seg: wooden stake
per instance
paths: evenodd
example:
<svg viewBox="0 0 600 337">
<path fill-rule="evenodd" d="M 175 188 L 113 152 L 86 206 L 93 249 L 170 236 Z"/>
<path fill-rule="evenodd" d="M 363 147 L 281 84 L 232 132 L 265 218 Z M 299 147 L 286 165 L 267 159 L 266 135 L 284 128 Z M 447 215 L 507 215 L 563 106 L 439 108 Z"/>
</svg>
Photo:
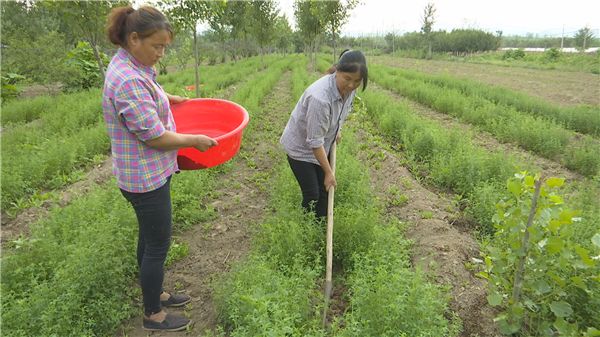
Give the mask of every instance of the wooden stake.
<svg viewBox="0 0 600 337">
<path fill-rule="evenodd" d="M 326 255 L 327 253 L 326 270 L 325 295 L 325 304 L 323 314 L 323 327 L 326 326 L 327 315 L 332 289 L 332 271 L 333 249 L 333 217 L 334 197 L 335 187 L 329 187 L 328 196 L 327 221 Z M 336 143 L 334 140 L 331 151 L 330 165 L 335 177 L 336 155 Z"/>
</svg>

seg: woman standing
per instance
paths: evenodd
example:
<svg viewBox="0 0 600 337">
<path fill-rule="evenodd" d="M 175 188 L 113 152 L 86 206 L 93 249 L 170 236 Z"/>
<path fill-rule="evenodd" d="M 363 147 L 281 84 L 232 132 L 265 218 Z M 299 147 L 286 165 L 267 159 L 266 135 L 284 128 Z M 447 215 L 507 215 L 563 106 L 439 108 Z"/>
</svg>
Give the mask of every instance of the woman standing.
<svg viewBox="0 0 600 337">
<path fill-rule="evenodd" d="M 184 147 L 194 147 L 203 152 L 217 144 L 215 140 L 203 135 L 178 134 L 169 105 L 186 101 L 183 97 L 168 95 L 157 82 L 154 66 L 164 54 L 173 37 L 172 28 L 163 14 L 153 7 L 145 6 L 136 10 L 127 6 L 113 9 L 109 15 L 107 33 L 111 42 L 120 47 L 108 66 L 103 93 L 103 112 L 111 142 L 113 169 L 121 192 L 134 208 L 139 226 L 137 254 L 144 307 L 143 329 L 154 331 L 177 331 L 185 329 L 190 323 L 190 319 L 166 313 L 161 307 L 168 306 L 183 306 L 192 299 L 188 296 L 167 293 L 163 290 L 164 264 L 171 241 L 171 215 L 170 181 L 172 174 L 178 172 L 177 159 L 177 149 Z"/>
<path fill-rule="evenodd" d="M 318 218 L 325 217 L 327 213 L 327 192 L 331 186 L 336 186 L 336 180 L 328 159 L 329 152 L 334 141 L 339 141 L 341 127 L 350 111 L 357 88 L 362 84 L 364 91 L 368 81 L 368 70 L 365 57 L 360 51 L 346 50 L 340 56 L 338 63 L 330 70 L 330 74 L 324 76 L 309 86 L 297 103 L 285 128 L 280 140 L 287 154 L 289 164 L 300 186 L 303 198 L 302 206 L 305 210 L 314 212 Z"/>
</svg>

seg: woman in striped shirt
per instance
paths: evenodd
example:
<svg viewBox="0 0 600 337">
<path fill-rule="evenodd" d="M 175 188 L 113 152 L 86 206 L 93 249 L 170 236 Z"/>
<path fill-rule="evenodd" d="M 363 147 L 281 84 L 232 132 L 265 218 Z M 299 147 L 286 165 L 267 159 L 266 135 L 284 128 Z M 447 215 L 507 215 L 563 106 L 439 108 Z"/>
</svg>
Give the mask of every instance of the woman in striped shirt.
<svg viewBox="0 0 600 337">
<path fill-rule="evenodd" d="M 340 141 L 340 129 L 351 109 L 356 90 L 362 83 L 363 91 L 366 87 L 368 80 L 368 70 L 365 57 L 360 51 L 346 50 L 340 56 L 338 63 L 330 70 L 328 75 L 324 76 L 309 86 L 297 103 L 285 128 L 280 140 L 287 154 L 289 164 L 300 186 L 303 198 L 302 205 L 305 210 L 314 212 L 319 219 L 327 215 L 327 192 L 331 186 L 336 186 L 336 180 L 328 159 L 328 155 L 334 141 Z"/>
<path fill-rule="evenodd" d="M 103 112 L 111 142 L 113 169 L 121 192 L 134 208 L 139 226 L 137 254 L 144 307 L 143 329 L 154 331 L 177 331 L 185 329 L 190 323 L 190 319 L 166 313 L 161 307 L 168 306 L 181 306 L 192 300 L 188 295 L 171 294 L 163 290 L 164 264 L 171 240 L 171 214 L 170 181 L 172 174 L 178 172 L 177 159 L 177 149 L 184 147 L 194 147 L 204 152 L 218 142 L 204 135 L 178 134 L 169 105 L 186 101 L 181 97 L 167 94 L 157 82 L 154 66 L 164 54 L 173 37 L 172 28 L 164 15 L 154 7 L 145 6 L 135 10 L 130 6 L 114 8 L 109 16 L 107 33 L 111 42 L 120 47 L 108 66 L 103 91 Z"/>
</svg>

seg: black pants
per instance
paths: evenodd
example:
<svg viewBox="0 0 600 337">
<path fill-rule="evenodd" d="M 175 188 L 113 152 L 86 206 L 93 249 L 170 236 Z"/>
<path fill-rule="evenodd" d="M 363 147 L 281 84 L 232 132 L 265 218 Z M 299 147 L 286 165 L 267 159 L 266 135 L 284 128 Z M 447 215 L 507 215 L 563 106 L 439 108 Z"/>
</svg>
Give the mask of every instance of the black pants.
<svg viewBox="0 0 600 337">
<path fill-rule="evenodd" d="M 288 162 L 301 188 L 303 198 L 302 202 L 302 206 L 305 210 L 314 212 L 318 218 L 327 216 L 328 193 L 325 188 L 324 181 L 324 171 L 319 165 L 312 163 L 293 159 L 288 156 Z"/>
<path fill-rule="evenodd" d="M 137 252 L 137 260 L 140 271 L 140 281 L 143 295 L 144 311 L 147 316 L 161 311 L 160 295 L 163 290 L 162 286 L 164 277 L 164 265 L 171 241 L 172 225 L 172 210 L 170 192 L 170 176 L 163 186 L 153 191 L 142 193 L 134 193 L 121 190 L 125 198 L 132 204 L 138 220 L 139 228 Z"/>
</svg>

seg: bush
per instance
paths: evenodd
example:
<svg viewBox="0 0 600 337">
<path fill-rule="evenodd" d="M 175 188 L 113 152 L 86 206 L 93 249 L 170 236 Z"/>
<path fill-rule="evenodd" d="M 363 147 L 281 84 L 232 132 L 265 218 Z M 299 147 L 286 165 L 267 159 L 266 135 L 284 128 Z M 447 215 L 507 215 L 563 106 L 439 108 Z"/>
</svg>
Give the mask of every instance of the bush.
<svg viewBox="0 0 600 337">
<path fill-rule="evenodd" d="M 98 64 L 92 48 L 87 42 L 79 42 L 76 47 L 67 53 L 67 68 L 62 79 L 65 85 L 64 90 L 69 92 L 74 91 L 84 90 L 96 87 L 101 87 L 103 79 L 99 70 Z M 108 65 L 108 58 L 105 53 L 100 53 L 103 64 Z"/>
<path fill-rule="evenodd" d="M 517 60 L 524 59 L 525 57 L 525 51 L 524 53 L 523 49 L 516 49 L 514 50 L 508 50 L 503 54 L 502 59 L 505 60 Z"/>
<path fill-rule="evenodd" d="M 550 48 L 544 52 L 544 56 L 548 61 L 553 62 L 557 61 L 561 56 L 561 52 L 556 48 Z"/>
<path fill-rule="evenodd" d="M 19 95 L 19 91 L 16 85 L 18 82 L 25 79 L 25 77 L 18 74 L 12 73 L 8 73 L 3 75 L 2 75 L 0 79 L 1 83 L 1 97 L 2 101 L 13 98 Z"/>
</svg>

